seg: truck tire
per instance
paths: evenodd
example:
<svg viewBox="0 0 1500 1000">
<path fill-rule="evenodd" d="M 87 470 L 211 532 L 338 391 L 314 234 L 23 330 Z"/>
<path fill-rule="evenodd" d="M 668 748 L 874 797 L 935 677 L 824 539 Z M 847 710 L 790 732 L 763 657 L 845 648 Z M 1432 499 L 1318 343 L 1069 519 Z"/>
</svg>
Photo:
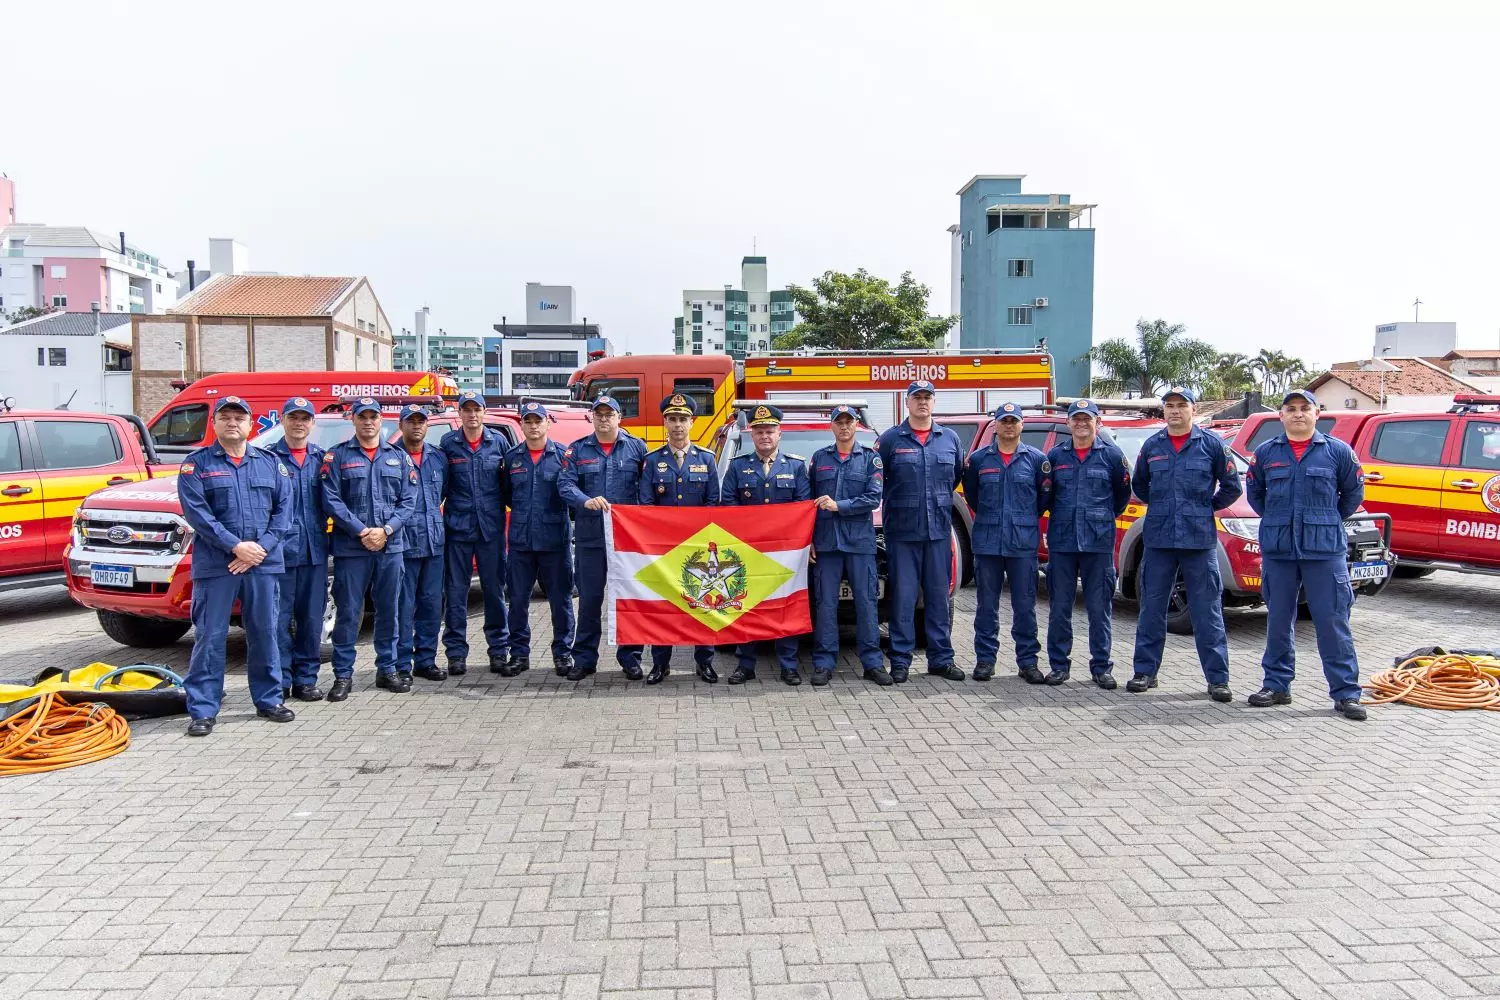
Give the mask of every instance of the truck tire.
<svg viewBox="0 0 1500 1000">
<path fill-rule="evenodd" d="M 974 576 L 974 564 L 971 541 L 968 534 L 961 525 L 955 523 L 954 530 L 959 544 L 959 562 L 960 578 L 958 586 L 962 588 L 973 584 Z"/>
<path fill-rule="evenodd" d="M 1417 579 L 1429 577 L 1436 572 L 1436 567 L 1425 567 L 1397 564 L 1394 569 L 1393 575 L 1397 578 L 1408 579 Z"/>
<path fill-rule="evenodd" d="M 327 579 L 327 590 L 321 632 L 319 655 L 320 661 L 327 662 L 331 660 L 333 647 L 332 640 L 332 635 L 336 619 L 336 612 L 333 596 L 333 577 L 331 563 Z"/>
<path fill-rule="evenodd" d="M 1193 629 L 1185 588 L 1180 569 L 1174 578 L 1172 593 L 1168 605 L 1166 626 L 1169 633 L 1179 635 L 1192 635 Z"/>
<path fill-rule="evenodd" d="M 98 609 L 97 615 L 101 628 L 109 637 L 122 645 L 143 648 L 158 648 L 171 645 L 187 633 L 191 626 L 190 622 L 167 621 L 142 618 Z"/>
</svg>

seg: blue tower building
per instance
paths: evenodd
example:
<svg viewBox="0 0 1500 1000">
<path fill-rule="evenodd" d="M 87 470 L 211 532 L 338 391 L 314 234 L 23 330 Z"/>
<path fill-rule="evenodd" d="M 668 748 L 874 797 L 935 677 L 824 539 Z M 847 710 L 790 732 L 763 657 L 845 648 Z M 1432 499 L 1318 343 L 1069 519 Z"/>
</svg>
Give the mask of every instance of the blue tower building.
<svg viewBox="0 0 1500 1000">
<path fill-rule="evenodd" d="M 1085 395 L 1091 377 L 1088 355 L 1093 339 L 1094 232 L 1091 211 L 1094 205 L 1072 203 L 1068 194 L 1022 194 L 1023 175 L 978 175 L 960 189 L 960 221 L 956 235 L 960 254 L 959 346 L 963 349 L 992 348 L 1033 348 L 1043 342 L 1054 357 L 1057 393 L 1069 396 Z"/>
</svg>

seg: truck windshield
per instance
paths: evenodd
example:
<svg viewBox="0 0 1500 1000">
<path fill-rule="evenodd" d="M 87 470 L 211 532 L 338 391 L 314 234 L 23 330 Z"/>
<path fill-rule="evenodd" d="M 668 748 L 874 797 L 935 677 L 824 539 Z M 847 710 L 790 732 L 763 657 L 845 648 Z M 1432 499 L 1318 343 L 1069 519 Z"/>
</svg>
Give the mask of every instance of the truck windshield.
<svg viewBox="0 0 1500 1000">
<path fill-rule="evenodd" d="M 353 427 L 350 422 L 341 418 L 334 419 L 316 419 L 309 441 L 327 450 L 353 436 Z M 279 424 L 252 439 L 251 443 L 258 447 L 269 448 L 284 438 L 284 428 Z M 383 421 L 382 440 L 389 440 L 399 432 L 398 421 L 393 417 L 388 417 Z"/>
<path fill-rule="evenodd" d="M 206 434 L 208 419 L 208 406 L 204 402 L 176 407 L 160 415 L 150 426 L 150 434 L 157 445 L 176 446 L 196 446 L 202 442 Z"/>
</svg>

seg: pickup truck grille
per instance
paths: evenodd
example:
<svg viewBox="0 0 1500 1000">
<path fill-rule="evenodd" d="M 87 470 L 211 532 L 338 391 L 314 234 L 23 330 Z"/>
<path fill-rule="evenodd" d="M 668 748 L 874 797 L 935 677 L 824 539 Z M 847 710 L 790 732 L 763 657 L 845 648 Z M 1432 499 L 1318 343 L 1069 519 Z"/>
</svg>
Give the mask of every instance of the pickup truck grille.
<svg viewBox="0 0 1500 1000">
<path fill-rule="evenodd" d="M 80 517 L 74 540 L 79 547 L 87 549 L 98 559 L 113 553 L 134 553 L 160 555 L 172 552 L 176 543 L 180 552 L 186 539 L 186 524 L 181 518 L 170 514 L 158 514 L 91 511 L 88 517 Z"/>
</svg>

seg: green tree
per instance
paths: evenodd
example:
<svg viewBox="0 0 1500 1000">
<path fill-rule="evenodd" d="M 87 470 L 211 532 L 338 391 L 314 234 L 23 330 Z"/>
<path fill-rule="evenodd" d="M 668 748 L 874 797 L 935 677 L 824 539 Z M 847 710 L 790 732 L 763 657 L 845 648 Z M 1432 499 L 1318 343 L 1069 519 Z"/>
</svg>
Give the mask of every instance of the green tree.
<svg viewBox="0 0 1500 1000">
<path fill-rule="evenodd" d="M 1103 371 L 1091 381 L 1091 392 L 1099 396 L 1131 392 L 1143 397 L 1156 396 L 1162 390 L 1177 384 L 1198 390 L 1210 376 L 1217 363 L 1218 353 L 1210 344 L 1185 336 L 1185 326 L 1160 319 L 1148 321 L 1143 318 L 1137 321 L 1135 341 L 1117 337 L 1094 346 L 1087 356 Z"/>
<path fill-rule="evenodd" d="M 1259 382 L 1253 367 L 1253 360 L 1249 356 L 1237 353 L 1219 354 L 1213 367 L 1203 385 L 1204 398 L 1219 399 L 1236 399 L 1246 392 L 1258 388 Z"/>
<path fill-rule="evenodd" d="M 811 288 L 789 287 L 800 321 L 791 332 L 777 337 L 774 345 L 779 349 L 809 348 L 847 351 L 939 347 L 942 338 L 956 321 L 956 317 L 928 315 L 929 288 L 914 281 L 910 272 L 904 272 L 894 288 L 887 280 L 873 276 L 862 268 L 852 274 L 830 271 L 813 280 Z"/>
<path fill-rule="evenodd" d="M 1272 396 L 1283 394 L 1310 374 L 1310 370 L 1301 359 L 1288 356 L 1283 352 L 1263 349 L 1249 363 L 1252 370 L 1259 378 L 1263 393 Z"/>
<path fill-rule="evenodd" d="M 55 307 L 25 306 L 14 311 L 5 317 L 7 323 L 12 324 L 43 316 L 55 311 Z"/>
</svg>

